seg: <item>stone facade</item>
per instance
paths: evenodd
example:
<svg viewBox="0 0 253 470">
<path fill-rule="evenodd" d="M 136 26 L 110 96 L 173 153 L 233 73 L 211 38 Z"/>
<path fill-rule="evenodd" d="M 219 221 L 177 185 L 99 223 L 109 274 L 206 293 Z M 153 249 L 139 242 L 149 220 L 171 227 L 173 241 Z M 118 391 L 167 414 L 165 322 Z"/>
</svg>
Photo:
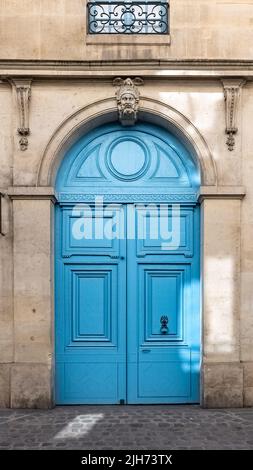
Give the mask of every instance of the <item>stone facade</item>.
<svg viewBox="0 0 253 470">
<path fill-rule="evenodd" d="M 202 405 L 209 407 L 240 407 L 253 405 L 253 163 L 252 159 L 253 137 L 252 129 L 253 103 L 253 1 L 170 0 L 170 35 L 122 35 L 114 36 L 88 35 L 86 31 L 86 0 L 0 0 L 0 128 L 1 150 L 0 184 L 1 194 L 0 276 L 0 407 L 52 407 L 54 402 L 54 204 L 57 200 L 54 187 L 56 173 L 64 154 L 77 137 L 100 124 L 118 119 L 118 112 L 113 83 L 114 78 L 139 77 L 143 79 L 139 103 L 139 118 L 171 128 L 190 144 L 201 168 L 202 182 L 199 198 L 202 211 L 202 320 L 203 324 Z"/>
</svg>

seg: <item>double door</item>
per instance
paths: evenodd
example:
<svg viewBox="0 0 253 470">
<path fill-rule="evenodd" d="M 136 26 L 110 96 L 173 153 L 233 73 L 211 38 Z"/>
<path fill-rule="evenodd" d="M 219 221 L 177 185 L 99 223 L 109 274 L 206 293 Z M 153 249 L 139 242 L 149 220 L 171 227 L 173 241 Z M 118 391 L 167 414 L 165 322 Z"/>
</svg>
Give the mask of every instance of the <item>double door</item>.
<svg viewBox="0 0 253 470">
<path fill-rule="evenodd" d="M 200 332 L 199 309 L 199 215 L 197 206 L 183 206 L 177 216 L 177 233 L 173 235 L 173 223 L 172 210 L 153 206 L 149 208 L 131 204 L 119 204 L 108 208 L 84 207 L 65 205 L 57 208 L 56 228 L 56 403 L 61 404 L 116 404 L 161 403 L 199 403 L 199 362 Z"/>
</svg>

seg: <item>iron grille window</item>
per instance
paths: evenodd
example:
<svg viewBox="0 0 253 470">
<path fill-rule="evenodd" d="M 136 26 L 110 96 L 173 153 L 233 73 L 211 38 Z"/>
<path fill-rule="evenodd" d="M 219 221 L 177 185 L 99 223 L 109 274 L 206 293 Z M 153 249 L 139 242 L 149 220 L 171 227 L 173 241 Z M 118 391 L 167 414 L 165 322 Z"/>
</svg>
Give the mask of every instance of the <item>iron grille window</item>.
<svg viewBox="0 0 253 470">
<path fill-rule="evenodd" d="M 89 34 L 168 34 L 169 5 L 167 0 L 154 1 L 150 0 L 138 1 L 126 0 L 128 1 L 115 1 L 111 0 L 105 1 L 100 1 L 94 0 L 87 3 L 88 13 L 88 30 Z"/>
</svg>

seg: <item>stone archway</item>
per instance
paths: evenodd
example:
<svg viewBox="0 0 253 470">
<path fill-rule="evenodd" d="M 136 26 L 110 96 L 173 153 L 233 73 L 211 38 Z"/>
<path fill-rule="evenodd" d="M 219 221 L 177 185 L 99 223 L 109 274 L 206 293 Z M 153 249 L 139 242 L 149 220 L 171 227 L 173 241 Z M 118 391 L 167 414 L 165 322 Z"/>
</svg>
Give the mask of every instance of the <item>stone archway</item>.
<svg viewBox="0 0 253 470">
<path fill-rule="evenodd" d="M 14 380 L 11 395 L 11 407 L 48 407 L 54 403 L 54 298 L 54 245 L 51 238 L 54 231 L 53 218 L 54 186 L 56 174 L 64 155 L 78 137 L 101 124 L 117 120 L 117 111 L 115 98 L 111 97 L 82 108 L 61 123 L 52 136 L 43 152 L 37 176 L 36 186 L 10 188 L 8 193 L 13 201 L 13 216 L 15 229 L 14 240 L 15 263 L 14 270 L 14 280 L 15 314 L 16 318 L 24 318 L 31 324 L 40 341 L 28 340 L 22 333 L 19 338 L 19 360 L 13 367 Z M 200 193 L 202 216 L 202 268 L 203 290 L 202 300 L 203 336 L 203 350 L 202 403 L 207 407 L 226 406 L 243 406 L 243 371 L 240 363 L 239 322 L 240 250 L 240 207 L 244 192 L 243 188 L 235 186 L 224 187 L 218 185 L 215 164 L 207 144 L 196 127 L 184 116 L 176 110 L 160 102 L 145 97 L 140 100 L 140 119 L 158 124 L 166 129 L 170 129 L 185 142 L 201 169 L 202 185 Z M 226 287 L 221 296 L 217 295 L 224 284 Z M 221 326 L 219 322 L 220 318 L 224 319 Z"/>
<path fill-rule="evenodd" d="M 69 148 L 82 135 L 103 124 L 113 122 L 117 120 L 117 110 L 115 98 L 113 97 L 92 104 L 80 109 L 62 122 L 56 130 L 49 141 L 43 153 L 37 176 L 37 186 L 54 186 L 55 177 L 61 161 Z M 217 177 L 215 164 L 207 144 L 205 140 L 198 130 L 188 118 L 175 109 L 159 101 L 156 101 L 149 98 L 141 97 L 139 116 L 141 120 L 154 123 L 171 131 L 177 135 L 186 144 L 200 168 L 202 181 L 201 182 L 203 186 L 217 186 Z"/>
</svg>

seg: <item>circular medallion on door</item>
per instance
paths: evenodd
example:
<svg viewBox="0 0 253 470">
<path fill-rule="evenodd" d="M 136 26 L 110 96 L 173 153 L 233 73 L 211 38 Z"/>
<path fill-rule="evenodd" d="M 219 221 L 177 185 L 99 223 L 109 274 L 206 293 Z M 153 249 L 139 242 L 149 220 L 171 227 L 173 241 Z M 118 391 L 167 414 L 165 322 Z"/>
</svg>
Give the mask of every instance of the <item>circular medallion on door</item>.
<svg viewBox="0 0 253 470">
<path fill-rule="evenodd" d="M 113 142 L 108 151 L 107 156 L 107 168 L 113 176 L 121 180 L 135 180 L 143 176 L 146 172 L 150 163 L 150 158 L 148 149 L 140 140 L 129 136 L 120 138 Z"/>
</svg>

